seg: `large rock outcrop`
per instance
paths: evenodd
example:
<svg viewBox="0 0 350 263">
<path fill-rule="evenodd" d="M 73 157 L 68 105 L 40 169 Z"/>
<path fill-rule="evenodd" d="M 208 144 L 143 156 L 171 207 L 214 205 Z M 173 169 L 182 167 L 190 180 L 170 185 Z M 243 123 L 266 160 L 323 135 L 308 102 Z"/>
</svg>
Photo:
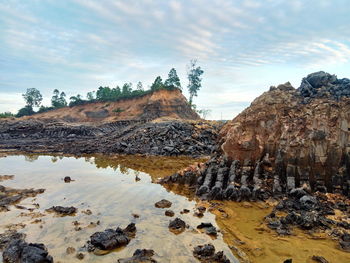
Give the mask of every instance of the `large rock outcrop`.
<svg viewBox="0 0 350 263">
<path fill-rule="evenodd" d="M 235 118 L 224 126 L 220 132 L 220 138 L 219 149 L 206 164 L 199 169 L 195 182 L 197 195 L 213 199 L 230 199 L 237 200 L 255 198 L 264 199 L 273 194 L 279 194 L 288 192 L 296 187 L 303 186 L 315 191 L 337 192 L 349 195 L 350 177 L 350 147 L 349 143 L 350 123 L 350 79 L 338 79 L 334 76 L 320 71 L 309 75 L 303 79 L 300 88 L 294 89 L 289 82 L 272 88 L 253 101 L 251 105 Z M 187 171 L 168 178 L 167 182 L 194 182 L 192 173 Z M 185 180 L 183 176 L 191 177 Z"/>
</svg>

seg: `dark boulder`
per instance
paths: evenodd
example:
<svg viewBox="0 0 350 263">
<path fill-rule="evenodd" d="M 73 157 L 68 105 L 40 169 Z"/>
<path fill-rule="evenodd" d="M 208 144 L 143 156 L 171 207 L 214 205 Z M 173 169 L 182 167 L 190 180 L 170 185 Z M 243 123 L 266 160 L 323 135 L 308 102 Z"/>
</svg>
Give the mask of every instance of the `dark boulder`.
<svg viewBox="0 0 350 263">
<path fill-rule="evenodd" d="M 175 219 L 169 222 L 169 226 L 168 226 L 171 231 L 180 233 L 184 231 L 186 227 L 186 224 L 184 220 L 183 222 L 183 220 L 179 218 L 175 218 Z"/>
<path fill-rule="evenodd" d="M 160 208 L 170 208 L 172 204 L 171 202 L 165 199 L 162 199 L 162 200 L 155 203 L 155 207 Z"/>
<path fill-rule="evenodd" d="M 89 251 L 93 251 L 96 247 L 97 248 L 101 250 L 111 250 L 122 246 L 126 246 L 130 241 L 130 239 L 134 237 L 136 232 L 136 229 L 135 224 L 131 223 L 123 230 L 119 227 L 115 230 L 111 229 L 106 229 L 105 231 L 101 232 L 97 232 L 92 235 L 91 234 L 89 245 Z"/>
<path fill-rule="evenodd" d="M 53 261 L 52 257 L 48 255 L 46 247 L 42 244 L 37 244 L 29 243 L 29 244 L 22 240 L 18 239 L 19 240 L 13 240 L 6 248 L 3 253 L 3 257 L 4 263 L 15 263 L 19 262 L 28 263 L 52 263 Z"/>
<path fill-rule="evenodd" d="M 0 249 L 2 249 L 6 247 L 11 241 L 16 240 L 24 240 L 26 236 L 24 233 L 20 233 L 14 230 L 9 230 L 4 233 L 0 234 Z"/>
<path fill-rule="evenodd" d="M 49 212 L 54 212 L 60 215 L 64 216 L 69 215 L 73 215 L 77 212 L 77 208 L 73 207 L 74 206 L 68 207 L 58 206 L 54 206 L 46 210 Z"/>
<path fill-rule="evenodd" d="M 204 230 L 206 234 L 213 236 L 216 236 L 217 235 L 217 231 L 215 227 L 211 224 L 213 223 L 204 223 L 202 222 L 201 224 L 197 226 L 197 229 L 202 229 Z"/>
<path fill-rule="evenodd" d="M 202 245 L 195 247 L 193 253 L 194 257 L 198 259 L 199 261 L 209 263 L 229 263 L 230 261 L 223 253 L 222 251 L 215 253 L 215 247 L 211 244 L 205 244 L 207 245 Z"/>
<path fill-rule="evenodd" d="M 67 176 L 65 177 L 64 178 L 64 182 L 66 183 L 70 183 L 72 181 L 71 177 Z"/>
<path fill-rule="evenodd" d="M 172 217 L 176 214 L 171 210 L 166 210 L 165 213 L 166 216 Z"/>
</svg>

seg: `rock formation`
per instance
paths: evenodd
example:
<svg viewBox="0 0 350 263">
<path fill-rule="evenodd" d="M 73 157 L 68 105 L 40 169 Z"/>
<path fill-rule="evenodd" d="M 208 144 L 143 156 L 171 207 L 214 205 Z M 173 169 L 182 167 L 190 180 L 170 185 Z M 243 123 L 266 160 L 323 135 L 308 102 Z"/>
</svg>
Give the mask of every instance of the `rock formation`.
<svg viewBox="0 0 350 263">
<path fill-rule="evenodd" d="M 339 79 L 335 76 L 324 72 L 318 72 L 309 75 L 303 79 L 300 87 L 295 89 L 288 83 L 271 88 L 253 101 L 251 105 L 221 129 L 219 136 L 220 140 L 219 148 L 209 161 L 194 173 L 190 171 L 183 172 L 166 179 L 167 182 L 192 182 L 196 187 L 196 194 L 202 197 L 212 199 L 230 199 L 234 200 L 255 199 L 264 199 L 272 195 L 287 193 L 293 189 L 300 186 L 315 191 L 341 193 L 349 196 L 350 178 L 350 146 L 349 142 L 350 124 L 350 79 Z"/>
</svg>

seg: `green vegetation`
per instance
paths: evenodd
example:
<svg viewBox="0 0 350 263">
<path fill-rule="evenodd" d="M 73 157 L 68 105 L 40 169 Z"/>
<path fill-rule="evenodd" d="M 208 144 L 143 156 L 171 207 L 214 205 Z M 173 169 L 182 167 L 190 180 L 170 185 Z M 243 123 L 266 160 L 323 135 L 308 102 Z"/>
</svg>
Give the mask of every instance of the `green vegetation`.
<svg viewBox="0 0 350 263">
<path fill-rule="evenodd" d="M 201 68 L 196 65 L 197 64 L 197 60 L 191 60 L 188 69 L 188 79 L 189 81 L 188 88 L 190 96 L 189 100 L 189 104 L 192 105 L 193 101 L 193 97 L 197 97 L 197 93 L 198 91 L 201 87 L 201 83 L 202 79 L 200 77 L 204 72 Z"/>
<path fill-rule="evenodd" d="M 169 71 L 167 79 L 164 82 L 160 76 L 156 77 L 149 89 L 145 90 L 143 86 L 142 82 L 138 82 L 134 90 L 132 83 L 125 83 L 122 87 L 117 86 L 114 88 L 100 86 L 97 90 L 88 92 L 85 99 L 79 94 L 75 96 L 71 96 L 67 104 L 65 92 L 61 92 L 57 89 L 53 90 L 53 95 L 51 99 L 51 106 L 43 106 L 41 103 L 43 98 L 39 90 L 33 88 L 27 89 L 26 93 L 22 95 L 26 103 L 26 106 L 19 110 L 15 117 L 20 117 L 37 113 L 41 113 L 68 106 L 70 107 L 78 105 L 81 105 L 93 102 L 113 102 L 126 99 L 141 97 L 157 90 L 165 89 L 166 90 L 178 90 L 182 91 L 180 80 L 174 67 Z M 201 80 L 200 76 L 203 74 L 203 70 L 199 67 L 196 66 L 197 60 L 191 60 L 188 71 L 188 79 L 189 81 L 188 88 L 190 96 L 189 103 L 194 110 L 196 105 L 192 104 L 193 98 L 201 87 Z M 37 112 L 33 111 L 33 106 L 38 108 Z M 113 112 L 122 112 L 117 109 Z M 4 112 L 1 116 L 6 116 Z"/>
<path fill-rule="evenodd" d="M 20 109 L 16 115 L 16 117 L 29 116 L 34 114 L 35 113 L 32 107 L 28 105 L 26 105 L 26 106 Z"/>
<path fill-rule="evenodd" d="M 120 113 L 124 111 L 124 110 L 118 107 L 118 108 L 113 110 L 113 112 L 118 113 Z"/>
<path fill-rule="evenodd" d="M 4 118 L 15 117 L 15 115 L 10 112 L 3 112 L 5 113 L 0 113 L 0 118 Z"/>
<path fill-rule="evenodd" d="M 52 96 L 51 103 L 53 108 L 59 108 L 67 106 L 67 102 L 65 98 L 66 96 L 67 95 L 63 92 L 60 93 L 58 89 L 55 89 L 53 92 L 54 95 Z"/>
</svg>

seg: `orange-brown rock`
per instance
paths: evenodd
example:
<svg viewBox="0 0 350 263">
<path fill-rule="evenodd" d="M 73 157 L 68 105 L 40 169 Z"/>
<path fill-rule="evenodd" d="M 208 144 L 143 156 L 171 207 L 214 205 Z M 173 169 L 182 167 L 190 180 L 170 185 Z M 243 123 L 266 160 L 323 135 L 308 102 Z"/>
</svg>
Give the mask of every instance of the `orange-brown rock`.
<svg viewBox="0 0 350 263">
<path fill-rule="evenodd" d="M 196 192 L 199 196 L 211 199 L 229 199 L 236 200 L 265 199 L 274 194 L 288 193 L 298 187 L 304 187 L 305 191 L 337 192 L 349 195 L 350 177 L 350 146 L 349 142 L 350 124 L 350 79 L 339 79 L 335 76 L 324 72 L 316 72 L 303 79 L 301 86 L 297 89 L 293 88 L 289 82 L 270 89 L 254 100 L 251 105 L 221 129 L 219 136 L 219 148 L 205 166 L 194 173 L 176 174 L 163 182 L 186 182 L 196 177 Z"/>
<path fill-rule="evenodd" d="M 290 187 L 304 183 L 310 183 L 312 187 L 325 184 L 328 190 L 332 190 L 333 181 L 339 181 L 336 186 L 344 186 L 349 178 L 348 163 L 349 154 L 350 106 L 350 98 L 343 98 L 339 101 L 327 98 L 316 98 L 307 103 L 303 102 L 303 97 L 299 96 L 298 91 L 292 87 L 289 82 L 276 88 L 273 87 L 255 100 L 250 106 L 235 118 L 224 126 L 220 133 L 222 142 L 221 147 L 224 154 L 231 160 L 239 160 L 242 164 L 248 161 L 255 165 L 265 159 L 271 165 L 266 167 L 267 171 L 278 174 L 282 182 L 290 178 Z"/>
</svg>

